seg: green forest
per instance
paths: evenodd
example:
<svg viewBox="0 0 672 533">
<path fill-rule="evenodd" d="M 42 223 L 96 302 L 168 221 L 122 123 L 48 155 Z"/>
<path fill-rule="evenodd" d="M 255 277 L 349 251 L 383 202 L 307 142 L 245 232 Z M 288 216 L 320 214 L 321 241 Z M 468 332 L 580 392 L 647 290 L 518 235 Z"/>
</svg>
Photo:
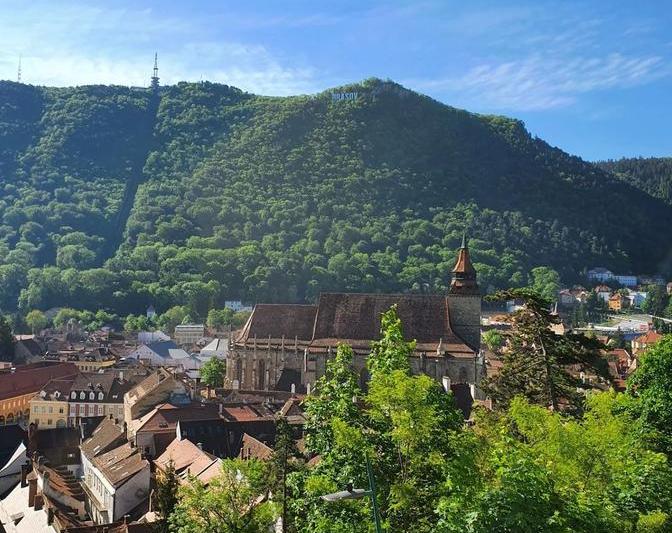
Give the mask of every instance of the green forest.
<svg viewBox="0 0 672 533">
<path fill-rule="evenodd" d="M 620 179 L 637 187 L 647 192 L 653 196 L 659 198 L 672 206 L 672 157 L 660 158 L 643 158 L 624 158 L 617 160 L 601 161 L 597 163 L 599 167 L 614 174 Z"/>
<path fill-rule="evenodd" d="M 451 107 L 387 81 L 373 79 L 309 96 L 261 97 L 215 83 L 181 83 L 159 91 L 115 86 L 52 88 L 0 82 L 0 310 L 10 313 L 63 306 L 121 314 L 140 313 L 151 303 L 160 312 L 182 304 L 201 319 L 228 299 L 273 302 L 313 301 L 321 291 L 445 291 L 463 231 L 468 231 L 473 259 L 484 291 L 527 285 L 530 271 L 537 266 L 552 266 L 565 282 L 577 281 L 585 268 L 601 264 L 617 272 L 670 273 L 672 207 L 641 178 L 629 180 L 567 154 L 530 135 L 521 121 L 499 116 L 484 116 Z M 333 91 L 358 92 L 356 100 L 333 100 Z"/>
</svg>

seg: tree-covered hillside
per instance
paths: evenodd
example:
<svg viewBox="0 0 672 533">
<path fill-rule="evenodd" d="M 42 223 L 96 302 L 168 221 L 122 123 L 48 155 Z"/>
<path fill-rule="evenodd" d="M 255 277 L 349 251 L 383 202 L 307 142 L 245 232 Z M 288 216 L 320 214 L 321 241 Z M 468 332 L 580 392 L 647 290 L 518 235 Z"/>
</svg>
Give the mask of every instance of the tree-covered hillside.
<svg viewBox="0 0 672 533">
<path fill-rule="evenodd" d="M 643 158 L 624 158 L 617 160 L 602 161 L 597 163 L 600 168 L 613 173 L 622 180 L 645 191 L 651 195 L 661 199 L 672 206 L 672 157 L 660 158 Z"/>
<path fill-rule="evenodd" d="M 184 302 L 198 315 L 230 298 L 266 301 L 305 301 L 325 290 L 384 291 L 445 291 L 462 232 L 466 229 L 481 284 L 486 290 L 526 284 L 530 269 L 549 264 L 569 281 L 588 265 L 601 264 L 620 271 L 655 272 L 668 267 L 664 262 L 672 245 L 671 207 L 601 170 L 531 137 L 521 122 L 503 117 L 474 115 L 439 103 L 389 82 L 371 80 L 334 91 L 359 93 L 355 100 L 333 100 L 331 90 L 314 96 L 279 98 L 253 96 L 224 85 L 183 83 L 162 89 L 160 94 L 120 87 L 42 88 L 0 82 L 0 307 L 5 310 L 75 306 L 137 313 L 151 302 L 160 310 Z"/>
</svg>

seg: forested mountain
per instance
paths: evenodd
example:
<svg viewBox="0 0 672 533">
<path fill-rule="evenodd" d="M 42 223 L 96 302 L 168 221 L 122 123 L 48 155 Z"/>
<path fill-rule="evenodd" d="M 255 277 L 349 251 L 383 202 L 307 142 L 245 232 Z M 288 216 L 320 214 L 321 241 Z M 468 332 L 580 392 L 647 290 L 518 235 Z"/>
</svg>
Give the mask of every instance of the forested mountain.
<svg viewBox="0 0 672 533">
<path fill-rule="evenodd" d="M 520 121 L 497 116 L 484 116 L 449 107 L 390 82 L 369 80 L 312 96 L 279 98 L 250 95 L 232 87 L 209 83 L 179 83 L 153 95 L 149 90 L 100 86 L 60 89 L 0 82 L 0 308 L 6 311 L 64 306 L 111 309 L 121 313 L 140 311 L 151 302 L 161 311 L 176 303 L 187 303 L 198 315 L 232 297 L 256 301 L 306 301 L 325 290 L 382 291 L 444 291 L 463 230 L 469 231 L 472 254 L 484 289 L 525 285 L 530 268 L 549 264 L 569 281 L 584 268 L 598 263 L 622 272 L 669 271 L 672 207 L 610 174 L 530 136 Z M 358 93 L 354 100 L 336 100 L 331 93 Z"/>
<path fill-rule="evenodd" d="M 596 163 L 600 168 L 613 173 L 620 179 L 647 192 L 651 195 L 661 199 L 672 206 L 672 157 L 658 158 L 643 158 L 624 158 L 617 160 L 600 161 Z"/>
</svg>

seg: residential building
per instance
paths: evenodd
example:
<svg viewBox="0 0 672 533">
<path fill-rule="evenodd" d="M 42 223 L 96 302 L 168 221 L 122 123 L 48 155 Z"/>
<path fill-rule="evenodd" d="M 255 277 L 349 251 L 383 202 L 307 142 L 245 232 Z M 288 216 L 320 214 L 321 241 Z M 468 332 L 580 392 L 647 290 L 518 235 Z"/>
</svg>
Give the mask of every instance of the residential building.
<svg viewBox="0 0 672 533">
<path fill-rule="evenodd" d="M 243 312 L 241 311 L 250 312 L 254 309 L 252 306 L 244 304 L 239 300 L 228 300 L 224 302 L 224 307 L 230 309 L 235 312 Z"/>
<path fill-rule="evenodd" d="M 672 295 L 672 282 L 668 282 L 666 286 L 666 290 L 668 295 Z"/>
<path fill-rule="evenodd" d="M 160 404 L 142 417 L 131 421 L 128 426 L 129 430 L 129 436 L 139 449 L 151 457 L 156 457 L 162 454 L 175 437 L 178 423 L 184 424 L 191 421 L 216 420 L 220 419 L 218 406 L 214 404 L 195 402 L 191 402 L 181 405 L 174 405 L 170 403 Z"/>
<path fill-rule="evenodd" d="M 180 348 L 172 341 L 157 341 L 147 344 L 141 345 L 128 356 L 137 359 L 148 365 L 156 367 L 169 367 L 184 371 L 199 369 L 203 364 L 201 360 Z"/>
<path fill-rule="evenodd" d="M 642 352 L 645 351 L 648 347 L 662 339 L 662 335 L 650 329 L 648 332 L 632 340 L 632 347 L 633 355 L 637 355 Z"/>
<path fill-rule="evenodd" d="M 91 436 L 81 446 L 82 455 L 83 479 L 82 486 L 86 494 L 87 510 L 95 524 L 105 524 L 119 520 L 149 497 L 150 485 L 150 466 L 135 446 L 125 440 L 125 428 L 112 418 L 105 418 Z"/>
<path fill-rule="evenodd" d="M 307 390 L 325 373 L 327 361 L 332 358 L 339 344 L 346 343 L 353 347 L 355 368 L 363 385 L 368 379 L 366 363 L 372 342 L 380 337 L 380 316 L 394 304 L 403 324 L 405 338 L 417 341 L 410 363 L 413 372 L 430 375 L 440 382 L 446 376 L 456 383 L 478 383 L 484 370 L 480 349 L 481 321 L 481 298 L 474 269 L 465 238 L 459 251 L 448 294 L 389 294 L 322 293 L 316 305 L 278 304 L 257 304 L 243 329 L 233 341 L 227 359 L 227 387 L 251 390 Z"/>
<path fill-rule="evenodd" d="M 44 386 L 40 392 L 33 397 L 30 402 L 30 422 L 35 425 L 38 430 L 65 427 L 68 425 L 68 399 L 73 382 L 77 378 L 71 377 L 64 379 L 58 379 L 52 380 Z"/>
<path fill-rule="evenodd" d="M 220 474 L 222 460 L 215 456 L 202 450 L 200 447 L 188 440 L 184 439 L 174 438 L 161 455 L 154 460 L 156 468 L 156 474 L 159 479 L 164 475 L 169 463 L 171 463 L 182 484 L 189 482 L 189 478 L 196 478 L 202 483 L 207 486 L 210 481 Z"/>
<path fill-rule="evenodd" d="M 610 281 L 614 276 L 613 272 L 603 267 L 596 267 L 587 271 L 587 277 L 589 281 L 595 281 L 604 283 Z"/>
<path fill-rule="evenodd" d="M 629 299 L 626 295 L 616 292 L 609 299 L 608 304 L 609 310 L 618 312 L 628 308 L 630 303 Z"/>
<path fill-rule="evenodd" d="M 81 374 L 75 379 L 68 394 L 68 425 L 72 427 L 79 426 L 81 419 L 85 418 L 102 416 L 123 419 L 124 413 L 124 396 L 136 383 L 126 378 L 124 373 L 112 370 L 104 373 Z"/>
<path fill-rule="evenodd" d="M 597 298 L 603 302 L 608 304 L 610 298 L 612 294 L 612 289 L 605 285 L 598 285 L 594 290 L 597 296 Z"/>
<path fill-rule="evenodd" d="M 34 335 L 15 335 L 15 360 L 22 361 L 28 363 L 39 361 L 44 354 L 45 350 L 37 341 Z"/>
<path fill-rule="evenodd" d="M 640 308 L 642 304 L 643 304 L 647 297 L 647 292 L 628 289 L 628 297 L 630 301 L 630 308 Z"/>
<path fill-rule="evenodd" d="M 139 344 L 148 344 L 159 341 L 169 341 L 171 340 L 169 336 L 163 332 L 159 330 L 155 331 L 143 331 L 138 333 L 138 337 L 137 339 Z"/>
<path fill-rule="evenodd" d="M 244 460 L 255 459 L 265 461 L 270 459 L 274 449 L 265 443 L 245 433 L 242 439 L 242 443 L 239 455 L 239 458 Z"/>
<path fill-rule="evenodd" d="M 174 337 L 176 343 L 181 346 L 192 346 L 205 337 L 205 326 L 202 324 L 184 324 L 175 326 Z"/>
<path fill-rule="evenodd" d="M 34 363 L 0 371 L 0 425 L 27 422 L 30 415 L 30 401 L 50 380 L 75 376 L 79 373 L 76 366 L 70 363 Z"/>
<path fill-rule="evenodd" d="M 637 276 L 631 275 L 615 275 L 614 278 L 619 284 L 625 287 L 633 287 L 637 286 L 638 282 Z"/>
<path fill-rule="evenodd" d="M 131 425 L 133 419 L 139 418 L 153 409 L 156 405 L 166 402 L 175 397 L 187 397 L 187 388 L 183 382 L 177 379 L 173 373 L 168 370 L 163 368 L 159 368 L 148 376 L 124 395 L 124 421 L 128 425 L 130 434 L 129 438 L 133 436 Z"/>
<path fill-rule="evenodd" d="M 201 350 L 198 357 L 202 359 L 208 359 L 212 357 L 217 357 L 222 359 L 226 359 L 229 349 L 229 339 L 215 338 L 209 343 L 204 347 Z"/>
</svg>

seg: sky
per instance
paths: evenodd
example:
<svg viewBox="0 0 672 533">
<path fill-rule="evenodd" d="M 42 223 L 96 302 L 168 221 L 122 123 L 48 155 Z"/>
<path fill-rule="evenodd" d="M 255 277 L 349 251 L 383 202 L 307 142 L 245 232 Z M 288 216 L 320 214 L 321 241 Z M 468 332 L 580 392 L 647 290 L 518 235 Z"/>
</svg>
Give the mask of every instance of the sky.
<svg viewBox="0 0 672 533">
<path fill-rule="evenodd" d="M 23 82 L 38 85 L 65 86 L 95 84 L 149 85 L 155 50 L 158 54 L 161 84 L 203 80 L 225 83 L 254 93 L 270 95 L 307 94 L 372 77 L 390 79 L 447 104 L 480 113 L 499 114 L 522 119 L 530 132 L 557 147 L 588 160 L 641 156 L 672 156 L 672 4 L 669 0 L 554 2 L 539 0 L 508 1 L 420 0 L 414 2 L 251 0 L 240 1 L 212 0 L 132 1 L 0 0 L 0 79 L 16 80 L 20 56 Z"/>
</svg>

